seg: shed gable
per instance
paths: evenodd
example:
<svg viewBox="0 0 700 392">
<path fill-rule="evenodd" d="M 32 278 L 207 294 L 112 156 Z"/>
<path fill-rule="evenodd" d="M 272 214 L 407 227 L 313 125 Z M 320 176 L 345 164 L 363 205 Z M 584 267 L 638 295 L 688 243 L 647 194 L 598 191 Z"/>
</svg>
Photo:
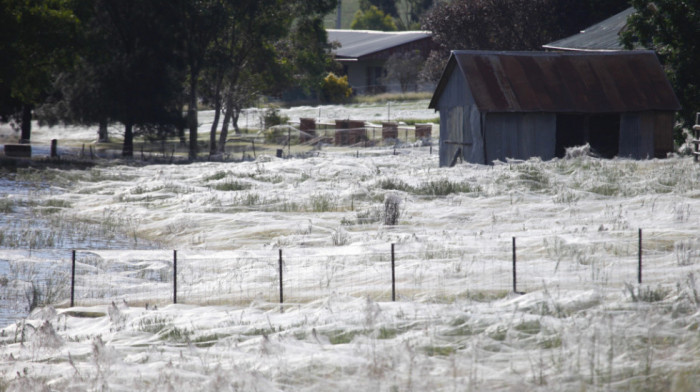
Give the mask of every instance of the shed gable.
<svg viewBox="0 0 700 392">
<path fill-rule="evenodd" d="M 482 112 L 618 113 L 648 111 L 675 111 L 680 109 L 680 105 L 654 52 L 648 51 L 597 53 L 585 53 L 453 51 L 450 60 L 456 64 L 451 68 L 447 68 L 436 90 L 430 107 L 434 107 L 447 84 L 444 79 L 449 78 L 448 72 L 463 72 L 478 108 Z"/>
</svg>

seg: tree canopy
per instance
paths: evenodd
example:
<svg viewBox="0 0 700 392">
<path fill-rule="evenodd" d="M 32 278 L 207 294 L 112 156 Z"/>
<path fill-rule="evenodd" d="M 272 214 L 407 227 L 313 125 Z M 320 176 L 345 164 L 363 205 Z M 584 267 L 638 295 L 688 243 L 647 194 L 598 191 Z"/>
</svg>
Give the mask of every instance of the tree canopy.
<svg viewBox="0 0 700 392">
<path fill-rule="evenodd" d="M 425 12 L 429 10 L 437 0 L 359 0 L 359 10 L 355 15 L 355 19 L 362 19 L 363 27 L 350 27 L 354 29 L 368 29 L 388 31 L 394 31 L 393 27 L 389 27 L 393 23 L 397 30 L 420 30 L 420 21 Z M 374 7 L 383 14 L 380 18 L 375 11 L 370 9 Z M 371 22 L 367 20 L 371 18 Z"/>
<path fill-rule="evenodd" d="M 0 58 L 2 59 L 0 67 L 0 120 L 19 122 L 21 129 L 21 140 L 26 142 L 30 140 L 31 128 L 32 110 L 48 96 L 51 88 L 52 75 L 58 70 L 69 66 L 73 59 L 73 52 L 76 32 L 79 26 L 79 21 L 70 8 L 70 1 L 59 0 L 34 1 L 30 0 L 0 0 Z"/>
<path fill-rule="evenodd" d="M 357 11 L 351 24 L 351 29 L 356 30 L 369 30 L 392 31 L 396 31 L 397 27 L 392 17 L 386 14 L 375 6 L 371 5 L 368 9 L 364 10 L 361 9 Z"/>
<path fill-rule="evenodd" d="M 395 0 L 360 0 L 359 5 L 361 10 L 366 11 L 372 6 L 376 7 L 386 15 L 393 17 L 398 17 L 398 12 L 396 4 L 398 2 Z"/>
<path fill-rule="evenodd" d="M 680 114 L 681 119 L 685 126 L 690 126 L 694 121 L 695 112 L 700 112 L 700 1 L 655 0 L 631 0 L 636 11 L 628 18 L 627 26 L 622 35 L 623 43 L 629 48 L 639 45 L 656 51 L 661 62 L 665 65 L 669 79 L 680 101 L 683 108 Z"/>
<path fill-rule="evenodd" d="M 335 0 L 296 1 L 272 0 L 228 0 L 229 18 L 209 51 L 217 60 L 210 62 L 205 83 L 215 88 L 210 89 L 208 99 L 214 103 L 215 118 L 210 135 L 210 152 L 221 152 L 231 120 L 236 130 L 238 116 L 243 106 L 252 103 L 253 98 L 263 92 L 279 95 L 283 90 L 294 87 L 308 95 L 318 88 L 330 60 L 330 49 L 325 31 L 322 27 L 322 17 L 336 6 Z M 217 149 L 214 125 L 218 123 L 220 111 L 225 113 Z"/>
<path fill-rule="evenodd" d="M 477 50 L 541 50 L 541 46 L 549 42 L 577 33 L 583 28 L 600 21 L 627 7 L 627 0 L 589 0 L 585 1 L 575 0 L 456 0 L 451 2 L 440 2 L 427 13 L 424 19 L 423 28 L 433 32 L 433 39 L 446 50 L 468 49 Z"/>
<path fill-rule="evenodd" d="M 440 47 L 429 56 L 420 75 L 421 80 L 437 81 L 443 69 L 451 50 L 542 50 L 542 45 L 577 33 L 582 29 L 598 22 L 628 7 L 627 0 L 454 0 L 447 2 L 438 2 L 426 12 L 422 20 L 422 29 L 432 31 L 434 42 Z"/>
<path fill-rule="evenodd" d="M 0 0 L 0 121 L 15 121 L 22 125 L 22 139 L 29 139 L 29 126 L 34 109 L 46 120 L 57 122 L 104 125 L 112 121 L 124 125 L 123 156 L 133 155 L 133 136 L 141 133 L 160 136 L 169 135 L 180 129 L 183 143 L 185 121 L 189 126 L 189 157 L 196 158 L 198 154 L 198 132 L 197 107 L 202 101 L 214 105 L 217 118 L 221 112 L 225 113 L 222 131 L 228 127 L 228 120 L 235 122 L 242 105 L 248 105 L 260 94 L 280 94 L 283 89 L 295 86 L 307 94 L 319 94 L 321 80 L 330 67 L 330 48 L 321 22 L 323 16 L 335 8 L 335 0 Z M 212 130 L 212 152 L 216 151 L 216 125 Z M 183 106 L 188 106 L 188 115 L 183 117 Z"/>
<path fill-rule="evenodd" d="M 412 87 L 416 90 L 418 77 L 422 67 L 423 60 L 419 51 L 412 51 L 410 52 L 399 52 L 391 55 L 385 63 L 385 68 L 387 73 L 384 79 L 386 83 L 390 82 L 394 80 L 398 81 L 402 92 L 405 93 Z"/>
<path fill-rule="evenodd" d="M 420 22 L 425 13 L 429 11 L 435 2 L 434 0 L 398 0 L 397 2 L 401 4 L 405 10 L 404 14 L 398 16 L 400 28 L 403 30 L 420 30 Z"/>
</svg>

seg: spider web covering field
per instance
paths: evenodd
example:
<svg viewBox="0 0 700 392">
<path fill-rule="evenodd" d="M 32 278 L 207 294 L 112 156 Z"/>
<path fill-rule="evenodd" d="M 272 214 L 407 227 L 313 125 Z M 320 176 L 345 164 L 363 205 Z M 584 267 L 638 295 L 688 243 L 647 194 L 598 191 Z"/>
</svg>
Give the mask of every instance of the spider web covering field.
<svg viewBox="0 0 700 392">
<path fill-rule="evenodd" d="M 15 306 L 26 311 L 40 304 L 70 305 L 70 286 L 74 282 L 73 298 L 76 305 L 108 305 L 115 301 L 137 306 L 162 305 L 173 303 L 200 305 L 248 305 L 254 302 L 272 308 L 280 302 L 280 260 L 282 260 L 282 303 L 287 304 L 305 304 L 339 294 L 381 301 L 397 298 L 401 301 L 423 301 L 445 303 L 473 296 L 502 296 L 510 291 L 529 292 L 546 289 L 598 290 L 612 293 L 632 288 L 639 278 L 638 240 L 632 230 L 613 233 L 601 232 L 519 238 L 516 288 L 513 287 L 512 241 L 487 241 L 468 239 L 458 244 L 443 244 L 439 247 L 400 243 L 393 255 L 394 274 L 392 276 L 392 253 L 389 247 L 292 249 L 283 253 L 269 250 L 223 251 L 99 250 L 76 251 L 75 281 L 71 273 L 72 262 L 65 251 L 51 250 L 38 251 L 0 250 L 0 262 L 8 264 L 9 270 L 4 279 L 6 288 L 0 298 L 8 312 Z M 700 258 L 700 244 L 684 240 L 674 245 L 664 238 L 666 232 L 646 233 L 642 249 L 644 283 L 661 287 L 696 272 L 695 260 Z"/>
<path fill-rule="evenodd" d="M 38 287 L 39 298 L 56 297 L 0 331 L 2 387 L 10 390 L 49 389 L 162 390 L 497 390 L 652 390 L 695 391 L 700 383 L 700 230 L 700 167 L 683 158 L 637 161 L 585 158 L 437 168 L 437 157 L 424 148 L 399 150 L 369 149 L 361 152 L 323 152 L 310 159 L 259 158 L 257 162 L 142 166 L 101 166 L 85 171 L 21 171 L 5 175 L 18 183 L 41 183 L 45 186 L 6 191 L 9 208 L 42 225 L 72 225 L 82 234 L 79 239 L 54 238 L 31 249 L 6 242 L 0 252 L 0 271 L 7 286 Z M 48 290 L 45 279 L 52 277 L 51 288 L 70 274 L 71 248 L 77 248 L 76 306 L 69 309 L 65 290 Z M 385 202 L 390 196 L 401 200 L 396 225 L 385 225 Z M 178 249 L 178 305 L 172 305 L 172 250 Z M 517 239 L 518 290 L 525 294 L 512 294 L 512 237 Z M 120 247 L 107 249 L 91 239 L 107 232 L 120 236 Z M 638 228 L 643 228 L 643 284 L 637 284 Z M 279 306 L 278 251 L 283 248 L 284 306 Z M 396 302 L 391 301 L 391 243 L 395 244 Z M 4 238 L 20 238 L 11 231 L 27 227 L 7 225 Z M 157 244 L 138 249 L 135 243 Z"/>
</svg>

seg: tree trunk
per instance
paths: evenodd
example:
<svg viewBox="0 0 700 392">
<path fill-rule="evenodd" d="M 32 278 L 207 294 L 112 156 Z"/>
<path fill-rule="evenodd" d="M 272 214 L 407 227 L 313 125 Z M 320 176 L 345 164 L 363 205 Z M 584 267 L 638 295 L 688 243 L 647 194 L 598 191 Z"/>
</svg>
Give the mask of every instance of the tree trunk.
<svg viewBox="0 0 700 392">
<path fill-rule="evenodd" d="M 103 119 L 99 121 L 98 135 L 98 143 L 107 143 L 109 142 L 108 129 L 108 123 L 106 119 Z"/>
<path fill-rule="evenodd" d="M 197 133 L 198 129 L 196 89 L 197 87 L 197 75 L 193 70 L 190 74 L 190 91 L 188 113 L 189 137 L 189 158 L 192 160 L 196 160 L 198 153 L 198 135 Z"/>
<path fill-rule="evenodd" d="M 229 125 L 231 118 L 233 104 L 229 97 L 226 101 L 226 105 L 224 117 L 221 131 L 220 136 L 218 149 L 220 153 L 223 153 L 225 149 L 225 146 L 228 135 L 228 131 Z"/>
<path fill-rule="evenodd" d="M 177 130 L 177 134 L 180 142 L 181 147 L 186 145 L 185 128 L 185 121 L 179 121 L 176 126 Z M 179 112 L 181 116 L 184 110 L 184 101 L 179 104 Z"/>
<path fill-rule="evenodd" d="M 28 104 L 24 104 L 22 107 L 21 132 L 20 144 L 29 144 L 31 135 L 31 125 L 32 113 L 33 105 Z"/>
<path fill-rule="evenodd" d="M 220 115 L 221 109 L 221 105 L 218 101 L 215 105 L 214 116 L 210 132 L 210 155 L 215 155 L 217 151 L 217 146 L 216 133 L 218 126 Z"/>
<path fill-rule="evenodd" d="M 122 156 L 130 158 L 133 157 L 133 125 L 130 121 L 125 124 L 125 130 L 123 146 Z"/>
<path fill-rule="evenodd" d="M 238 121 L 240 117 L 241 109 L 239 106 L 236 106 L 233 111 L 232 117 L 232 121 L 234 129 L 236 134 L 240 134 L 241 133 L 239 128 Z"/>
<path fill-rule="evenodd" d="M 217 132 L 219 122 L 222 105 L 222 98 L 220 92 L 221 86 L 221 82 L 219 82 L 216 87 L 215 100 L 214 117 L 211 128 L 210 133 L 210 155 L 214 155 L 218 152 L 216 141 L 216 130 Z"/>
</svg>

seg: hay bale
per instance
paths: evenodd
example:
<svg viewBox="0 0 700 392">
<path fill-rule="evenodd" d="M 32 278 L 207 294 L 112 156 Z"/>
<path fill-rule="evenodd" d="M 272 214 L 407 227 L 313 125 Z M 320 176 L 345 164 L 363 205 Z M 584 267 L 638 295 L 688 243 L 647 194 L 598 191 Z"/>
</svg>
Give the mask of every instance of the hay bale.
<svg viewBox="0 0 700 392">
<path fill-rule="evenodd" d="M 416 139 L 426 139 L 431 138 L 432 130 L 432 124 L 417 124 L 415 127 L 415 135 Z"/>
</svg>

